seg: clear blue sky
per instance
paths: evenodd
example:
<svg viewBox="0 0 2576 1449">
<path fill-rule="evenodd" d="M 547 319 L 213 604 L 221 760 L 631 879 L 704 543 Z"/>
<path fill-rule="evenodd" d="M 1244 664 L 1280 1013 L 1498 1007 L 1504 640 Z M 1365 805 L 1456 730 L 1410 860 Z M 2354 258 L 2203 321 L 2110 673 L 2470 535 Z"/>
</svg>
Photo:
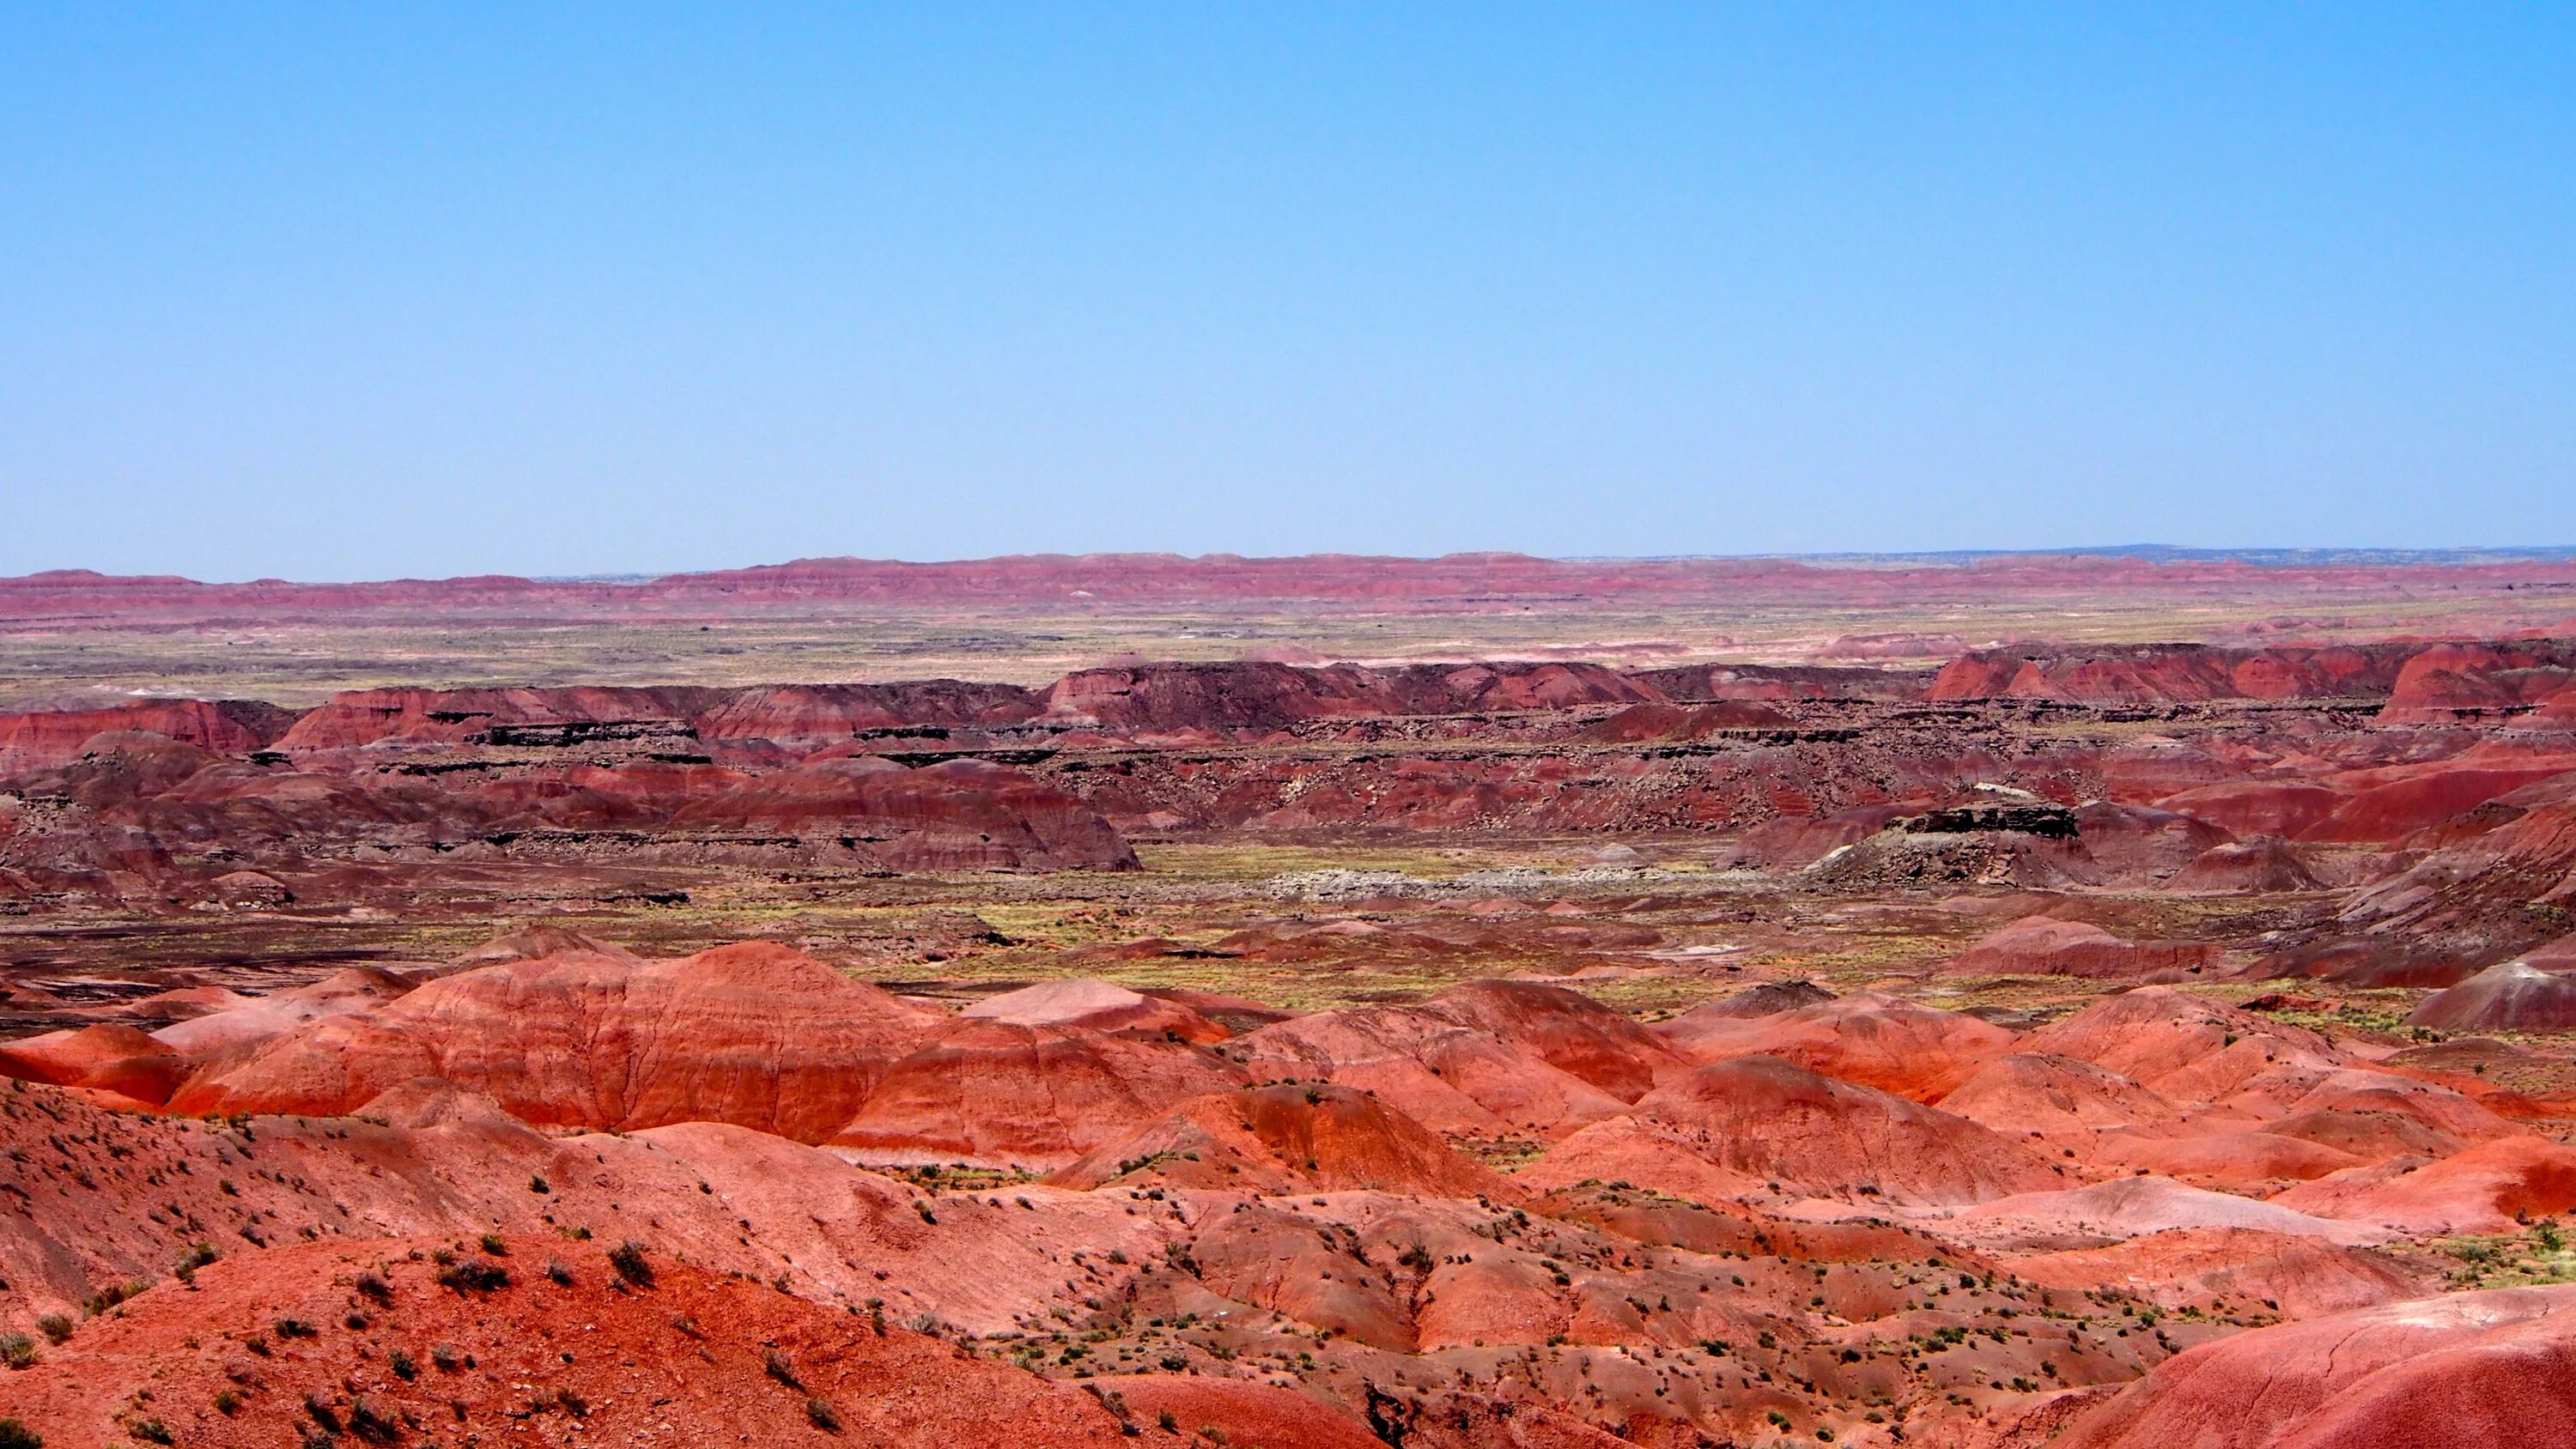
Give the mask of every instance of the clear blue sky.
<svg viewBox="0 0 2576 1449">
<path fill-rule="evenodd" d="M 934 558 L 1045 550 L 1715 553 L 2104 543 L 2421 545 L 2576 543 L 2576 8 L 2560 5 L 2072 6 L 846 6 L 57 4 L 0 2 L 0 573 L 70 565 L 215 577 L 651 571 L 831 554 Z"/>
</svg>

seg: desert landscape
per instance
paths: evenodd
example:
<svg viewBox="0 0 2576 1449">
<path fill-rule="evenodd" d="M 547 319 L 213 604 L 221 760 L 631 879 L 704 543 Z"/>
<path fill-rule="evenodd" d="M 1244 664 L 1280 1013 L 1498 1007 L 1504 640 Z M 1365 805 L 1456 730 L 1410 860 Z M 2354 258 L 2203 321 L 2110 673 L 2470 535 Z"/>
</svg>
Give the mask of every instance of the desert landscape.
<svg viewBox="0 0 2576 1449">
<path fill-rule="evenodd" d="M 1632 561 L 1039 557 L 927 566 L 836 560 L 654 579 L 217 585 L 61 571 L 0 582 L 0 1444 L 1153 1444 L 1308 1449 L 1958 1445 L 1974 1449 L 2349 1449 L 2566 1442 L 2576 1402 L 2576 555 L 2097 554 Z"/>
</svg>

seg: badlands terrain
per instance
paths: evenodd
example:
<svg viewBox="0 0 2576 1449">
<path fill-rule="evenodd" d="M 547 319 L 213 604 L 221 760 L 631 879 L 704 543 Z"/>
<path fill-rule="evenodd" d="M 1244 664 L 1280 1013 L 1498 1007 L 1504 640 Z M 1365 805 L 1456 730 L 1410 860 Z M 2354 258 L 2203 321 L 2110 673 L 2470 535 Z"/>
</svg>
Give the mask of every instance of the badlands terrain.
<svg viewBox="0 0 2576 1449">
<path fill-rule="evenodd" d="M 570 1444 L 1221 1445 L 1292 1449 L 1758 1445 L 2325 1449 L 2576 1443 L 2576 562 L 2558 557 L 1586 563 L 1452 560 L 1002 560 L 937 567 L 825 562 L 655 581 L 208 585 L 55 573 L 0 585 L 0 1446 Z"/>
</svg>

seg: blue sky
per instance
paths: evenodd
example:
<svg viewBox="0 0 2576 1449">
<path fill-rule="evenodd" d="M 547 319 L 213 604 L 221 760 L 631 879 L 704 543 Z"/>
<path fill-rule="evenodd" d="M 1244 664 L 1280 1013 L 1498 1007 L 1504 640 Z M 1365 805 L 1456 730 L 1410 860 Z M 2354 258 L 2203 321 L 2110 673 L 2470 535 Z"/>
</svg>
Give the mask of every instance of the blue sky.
<svg viewBox="0 0 2576 1449">
<path fill-rule="evenodd" d="M 2576 9 L 2560 6 L 759 6 L 66 6 L 0 2 L 0 573 L 68 565 L 220 578 L 650 571 L 834 554 L 927 558 L 1106 549 L 1646 554 L 2049 546 L 2148 540 L 2213 546 L 2576 544 Z"/>
</svg>

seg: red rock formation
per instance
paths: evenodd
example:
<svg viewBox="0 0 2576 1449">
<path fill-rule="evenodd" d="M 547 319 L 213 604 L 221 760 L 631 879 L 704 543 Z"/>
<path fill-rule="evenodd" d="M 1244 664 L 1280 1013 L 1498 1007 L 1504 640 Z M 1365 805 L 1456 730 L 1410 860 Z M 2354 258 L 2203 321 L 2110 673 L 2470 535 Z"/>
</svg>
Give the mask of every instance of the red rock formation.
<svg viewBox="0 0 2576 1449">
<path fill-rule="evenodd" d="M 2473 964 L 2497 960 L 2555 935 L 2553 910 L 2576 897 L 2576 780 L 2563 776 L 2518 790 L 2490 803 L 2511 817 L 2492 830 L 2436 850 L 2399 876 L 2368 886 L 2350 898 L 2339 917 L 2347 924 L 2366 927 L 2380 943 L 2401 943 L 2411 952 L 2446 963 L 2448 970 L 2420 973 L 2423 984 L 2448 985 L 2465 978 Z"/>
<path fill-rule="evenodd" d="M 1204 1045 L 1230 1037 L 1228 1030 L 1181 1003 L 1137 992 L 1103 980 L 1077 979 L 1050 981 L 987 998 L 966 1008 L 961 1015 L 969 1019 L 992 1021 L 1007 1025 L 1075 1031 L 1121 1032 L 1147 1036 L 1165 1036 Z"/>
<path fill-rule="evenodd" d="M 2384 698 L 2415 646 L 2379 645 L 2319 649 L 2286 647 L 2232 651 L 2184 643 L 2085 648 L 2031 647 L 1970 653 L 1946 666 L 1929 689 L 1930 699 L 2032 698 L 2103 704 L 2143 704 L 2240 698 Z"/>
<path fill-rule="evenodd" d="M 2450 1157 L 2417 1166 L 2404 1159 L 2305 1183 L 2276 1195 L 2271 1201 L 2301 1212 L 2422 1234 L 2511 1232 L 2523 1218 L 2552 1215 L 2576 1208 L 2576 1150 L 2536 1136 L 2514 1136 L 2487 1141 Z"/>
<path fill-rule="evenodd" d="M 2014 1033 L 1973 1017 L 1931 1008 L 1881 993 L 1863 992 L 1774 1016 L 1741 1020 L 1720 1010 L 1696 1009 L 1656 1028 L 1685 1058 L 1704 1063 L 1758 1055 L 1778 1056 L 1824 1074 L 1919 1101 L 1937 1100 L 2013 1047 Z"/>
<path fill-rule="evenodd" d="M 2559 1032 L 2576 1030 L 2576 982 L 2519 960 L 2501 963 L 2425 999 L 2407 1018 L 2408 1024 L 2458 1032 Z"/>
<path fill-rule="evenodd" d="M 1780 711 L 1756 702 L 1732 701 L 1693 707 L 1665 704 L 1635 705 L 1583 728 L 1576 737 L 1609 743 L 1632 743 L 1699 740 L 1724 730 L 1793 728 L 1795 721 Z"/>
<path fill-rule="evenodd" d="M 1304 720 L 1367 715 L 1451 714 L 1564 707 L 1577 704 L 1642 703 L 1660 698 L 1656 691 L 1601 666 L 1584 664 L 1503 664 L 1372 669 L 1350 664 L 1314 669 L 1244 661 L 1213 665 L 1164 664 L 1076 672 L 1058 681 L 1047 695 L 1050 715 L 1128 729 L 1275 729 Z"/>
<path fill-rule="evenodd" d="M 1201 1098 L 1061 1169 L 1048 1180 L 1077 1190 L 1147 1179 L 1209 1190 L 1263 1193 L 1372 1190 L 1441 1197 L 1513 1199 L 1519 1193 L 1506 1178 L 1458 1154 L 1428 1130 L 1370 1094 L 1341 1087 L 1272 1086 Z"/>
<path fill-rule="evenodd" d="M 879 760 L 841 759 L 753 776 L 728 788 L 690 790 L 671 804 L 668 821 L 679 829 L 732 830 L 794 834 L 817 832 L 897 833 L 873 849 L 891 868 L 908 870 L 1136 868 L 1134 853 L 1106 822 L 1075 799 L 1016 770 L 977 761 L 950 761 L 910 770 Z"/>
<path fill-rule="evenodd" d="M 2089 1062 L 2039 1053 L 2018 1053 L 1990 1062 L 1934 1104 L 1942 1109 L 2000 1132 L 2012 1134 L 2090 1133 L 2118 1127 L 2153 1127 L 2176 1121 L 2181 1112 L 2171 1103 L 2132 1080 Z"/>
<path fill-rule="evenodd" d="M 306 1023 L 233 1059 L 218 1059 L 172 1098 L 171 1110 L 186 1113 L 290 1112 L 317 1115 L 348 1114 L 387 1089 L 425 1075 L 490 1095 L 512 1114 L 532 1123 L 628 1130 L 690 1120 L 726 1121 L 810 1142 L 828 1137 L 859 1110 L 879 1076 L 931 1033 L 935 1017 L 783 947 L 752 942 L 642 966 L 586 953 L 493 965 L 437 980 L 379 1008 Z"/>
<path fill-rule="evenodd" d="M 2035 916 L 2020 919 L 1986 936 L 1942 967 L 1942 974 L 1986 976 L 2024 974 L 2134 980 L 2153 972 L 2197 970 L 2216 961 L 2217 948 L 2203 943 L 2173 942 L 2132 943 L 2090 924 Z"/>
<path fill-rule="evenodd" d="M 93 738 L 103 734 L 148 733 L 210 752 L 237 753 L 265 747 L 285 729 L 292 715 L 276 706 L 254 701 L 207 701 L 174 698 L 141 700 L 104 709 L 0 714 L 0 776 L 65 764 L 78 757 Z"/>
<path fill-rule="evenodd" d="M 885 1070 L 883 1078 L 830 1134 L 831 1144 L 871 1161 L 1056 1167 L 1134 1131 L 1184 1101 L 1239 1086 L 1242 1076 L 1230 1062 L 1184 1043 L 974 1021 L 958 1023 Z"/>
<path fill-rule="evenodd" d="M 2298 836 L 2340 810 L 2348 797 L 2345 792 L 2307 779 L 2253 778 L 2222 782 L 2179 792 L 2156 802 L 2160 808 L 2203 819 L 2241 836 L 2265 835 L 2286 838 Z"/>
<path fill-rule="evenodd" d="M 2034 1154 L 1971 1122 L 1876 1090 L 1830 1079 L 1775 1057 L 1746 1057 L 1698 1069 L 1641 1100 L 1628 1116 L 1576 1133 L 1522 1175 L 1538 1187 L 1558 1187 L 1586 1179 L 1624 1179 L 1686 1197 L 1705 1197 L 1709 1178 L 1676 1161 L 1682 1154 L 1735 1179 L 1820 1195 L 1874 1198 L 1896 1203 L 1955 1205 L 2052 1187 L 2061 1179 Z"/>
<path fill-rule="evenodd" d="M 2350 1058 L 2323 1035 L 2162 987 L 2143 987 L 2101 1000 L 2022 1039 L 2019 1050 L 2074 1058 L 2110 1069 L 2179 1104 L 2204 1104 L 2240 1097 L 2293 1101 Z"/>
<path fill-rule="evenodd" d="M 2439 825 L 2513 791 L 2568 772 L 2570 765 L 2562 758 L 2512 767 L 2441 769 L 2415 773 L 2358 791 L 2327 816 L 2297 833 L 2300 840 L 2337 843 L 2395 842 Z"/>
<path fill-rule="evenodd" d="M 2164 884 L 2175 893 L 2205 894 L 2279 893 L 2321 890 L 2325 885 L 2295 848 L 2277 836 L 2266 835 L 2210 848 Z"/>
<path fill-rule="evenodd" d="M 187 1072 L 184 1060 L 171 1048 L 130 1026 L 101 1024 L 0 1043 L 0 1076 L 113 1094 L 139 1104 L 158 1105 L 166 1101 Z"/>
</svg>

